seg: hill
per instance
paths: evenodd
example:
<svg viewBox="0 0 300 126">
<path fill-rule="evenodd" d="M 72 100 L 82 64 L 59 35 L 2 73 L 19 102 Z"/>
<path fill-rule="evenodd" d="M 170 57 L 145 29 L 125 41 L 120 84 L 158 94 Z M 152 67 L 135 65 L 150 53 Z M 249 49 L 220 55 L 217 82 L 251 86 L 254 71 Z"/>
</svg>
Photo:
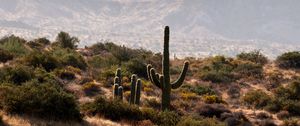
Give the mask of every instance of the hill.
<svg viewBox="0 0 300 126">
<path fill-rule="evenodd" d="M 266 0 L 262 2 L 259 0 L 252 0 L 246 1 L 234 0 L 223 2 L 216 0 L 167 0 L 163 1 L 159 0 L 144 0 L 140 1 L 132 0 L 91 0 L 87 2 L 79 0 L 67 0 L 63 1 L 57 0 L 48 1 L 36 0 L 2 0 L 0 7 L 0 28 L 0 37 L 13 34 L 29 39 L 33 39 L 36 37 L 46 37 L 52 41 L 55 37 L 57 32 L 64 30 L 77 36 L 83 41 L 80 44 L 81 47 L 92 45 L 101 40 L 111 40 L 120 45 L 124 44 L 132 48 L 146 48 L 155 52 L 159 52 L 161 50 L 159 41 L 161 40 L 160 34 L 163 26 L 167 24 L 172 27 L 172 39 L 173 45 L 172 52 L 176 52 L 177 56 L 185 56 L 204 57 L 223 54 L 223 55 L 234 56 L 243 51 L 250 51 L 256 49 L 261 49 L 268 57 L 273 58 L 287 51 L 299 50 L 299 36 L 300 32 L 297 28 L 300 17 L 296 12 L 299 12 L 299 1 L 293 0 L 287 2 L 279 0 Z M 196 44 L 200 46 L 193 46 Z"/>
<path fill-rule="evenodd" d="M 175 56 L 171 62 L 170 73 L 171 81 L 179 77 L 181 66 L 186 59 L 190 62 L 185 81 L 181 87 L 170 92 L 171 107 L 166 111 L 161 111 L 161 89 L 150 81 L 147 72 L 147 64 L 151 64 L 157 71 L 161 71 L 162 54 L 143 49 L 134 49 L 118 45 L 111 42 L 99 43 L 83 48 L 78 48 L 79 39 L 64 32 L 60 32 L 55 40 L 51 41 L 44 38 L 38 38 L 29 41 L 20 37 L 12 36 L 5 37 L 0 40 L 0 104 L 2 123 L 6 125 L 132 125 L 173 125 L 186 126 L 191 125 L 208 126 L 231 125 L 259 125 L 263 126 L 272 125 L 299 125 L 300 105 L 299 91 L 300 83 L 299 79 L 300 57 L 300 52 L 288 52 L 281 55 L 275 60 L 268 60 L 265 55 L 258 51 L 246 52 L 241 53 L 234 57 L 217 56 L 204 58 L 191 58 L 180 59 Z M 141 83 L 140 91 L 132 104 L 132 88 L 133 73 Z M 116 84 L 121 87 L 122 93 L 118 93 L 120 88 L 116 88 Z M 136 103 L 136 99 L 140 99 L 140 103 Z"/>
</svg>

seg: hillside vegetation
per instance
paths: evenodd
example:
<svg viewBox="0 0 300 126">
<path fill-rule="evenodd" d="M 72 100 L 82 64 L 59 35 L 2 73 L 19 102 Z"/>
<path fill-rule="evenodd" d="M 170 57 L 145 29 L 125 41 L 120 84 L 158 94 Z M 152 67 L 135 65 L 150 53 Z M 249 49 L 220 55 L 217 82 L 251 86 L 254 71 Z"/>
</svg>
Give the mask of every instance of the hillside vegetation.
<svg viewBox="0 0 300 126">
<path fill-rule="evenodd" d="M 111 42 L 97 43 L 91 46 L 83 48 L 77 48 L 79 40 L 65 32 L 60 32 L 57 36 L 56 40 L 52 42 L 45 38 L 39 38 L 29 41 L 13 35 L 0 39 L 0 119 L 0 125 L 17 125 L 21 123 L 25 125 L 126 125 L 149 126 L 155 125 L 168 126 L 223 126 L 254 125 L 267 126 L 272 125 L 293 126 L 300 125 L 300 76 L 299 72 L 300 64 L 300 52 L 288 52 L 281 55 L 274 61 L 268 59 L 260 51 L 242 52 L 235 57 L 215 56 L 204 58 L 198 58 L 188 57 L 184 59 L 174 59 L 169 62 L 163 61 L 164 53 L 156 53 L 143 49 L 134 49 L 118 45 Z M 168 83 L 167 79 L 172 82 L 178 78 L 178 82 Z M 182 71 L 182 64 L 185 64 Z M 167 66 L 169 70 L 165 71 Z M 170 87 L 164 86 L 169 84 Z"/>
</svg>

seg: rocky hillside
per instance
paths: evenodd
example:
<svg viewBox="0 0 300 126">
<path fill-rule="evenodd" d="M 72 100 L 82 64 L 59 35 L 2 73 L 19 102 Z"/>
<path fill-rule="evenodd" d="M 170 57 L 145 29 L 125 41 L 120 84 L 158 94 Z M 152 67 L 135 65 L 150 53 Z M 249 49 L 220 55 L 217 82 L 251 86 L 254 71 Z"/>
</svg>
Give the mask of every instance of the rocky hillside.
<svg viewBox="0 0 300 126">
<path fill-rule="evenodd" d="M 0 93 L 1 125 L 109 125 L 138 125 L 149 126 L 153 125 L 180 126 L 214 126 L 227 125 L 231 126 L 244 125 L 258 125 L 262 126 L 277 125 L 284 126 L 299 125 L 300 105 L 300 82 L 299 78 L 300 52 L 288 52 L 281 55 L 274 60 L 267 59 L 265 55 L 258 51 L 246 52 L 241 53 L 234 57 L 217 56 L 204 58 L 190 58 L 180 59 L 174 56 L 170 62 L 170 81 L 177 79 L 180 74 L 184 61 L 189 61 L 189 67 L 183 85 L 176 89 L 171 91 L 169 99 L 171 103 L 166 112 L 161 109 L 162 99 L 162 90 L 160 86 L 151 83 L 147 70 L 147 64 L 151 64 L 158 72 L 162 70 L 162 53 L 156 53 L 143 49 L 134 49 L 117 45 L 111 42 L 99 43 L 83 48 L 76 47 L 80 40 L 64 32 L 60 32 L 54 42 L 44 38 L 28 40 L 15 36 L 11 36 L 0 39 Z"/>
</svg>

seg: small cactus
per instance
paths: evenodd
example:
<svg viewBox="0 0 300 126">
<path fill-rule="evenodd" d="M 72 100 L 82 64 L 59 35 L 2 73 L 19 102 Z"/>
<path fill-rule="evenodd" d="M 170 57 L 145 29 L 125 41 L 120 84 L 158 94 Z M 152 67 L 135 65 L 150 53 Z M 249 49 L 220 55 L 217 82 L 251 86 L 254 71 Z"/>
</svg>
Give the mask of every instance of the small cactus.
<svg viewBox="0 0 300 126">
<path fill-rule="evenodd" d="M 114 81 L 115 85 L 116 83 L 120 85 L 118 86 L 122 86 L 122 82 L 120 81 L 122 81 L 121 70 L 119 67 L 116 71 Z"/>
<path fill-rule="evenodd" d="M 117 99 L 117 98 L 119 94 L 119 85 L 118 84 L 114 84 L 113 87 L 113 99 Z"/>
<path fill-rule="evenodd" d="M 130 95 L 130 99 L 129 100 L 130 104 L 134 104 L 135 103 L 136 89 L 137 76 L 136 75 L 132 75 L 131 80 L 131 86 L 130 90 L 131 88 L 130 92 L 131 91 Z"/>
<path fill-rule="evenodd" d="M 165 27 L 164 44 L 163 55 L 162 70 L 162 74 L 161 76 L 158 72 L 157 74 L 155 70 L 150 64 L 147 66 L 148 79 L 149 78 L 151 82 L 162 90 L 162 99 L 161 97 L 162 102 L 162 106 L 161 106 L 163 110 L 169 109 L 170 105 L 170 97 L 171 89 L 176 89 L 180 87 L 182 85 L 186 75 L 188 69 L 189 63 L 190 62 L 186 62 L 185 61 L 184 66 L 179 78 L 174 82 L 172 84 L 170 81 L 170 73 L 169 68 L 170 70 L 169 53 L 169 27 L 167 26 Z"/>
<path fill-rule="evenodd" d="M 140 79 L 139 78 L 138 80 L 136 75 L 132 75 L 131 80 L 131 86 L 130 88 L 131 90 L 129 102 L 131 104 L 135 104 L 139 105 L 140 104 L 141 88 L 141 84 L 142 84 Z M 122 85 L 121 73 L 121 69 L 119 68 L 118 68 L 115 75 L 113 89 L 113 97 L 114 99 L 118 99 L 123 100 L 123 93 L 124 91 Z"/>
<path fill-rule="evenodd" d="M 130 104 L 134 104 L 138 105 L 140 104 L 141 88 L 141 81 L 139 78 L 138 80 L 136 75 L 132 75 L 131 80 L 131 91 L 130 98 L 129 100 Z"/>
<path fill-rule="evenodd" d="M 123 88 L 124 87 L 120 86 L 118 88 L 118 98 L 121 100 L 123 100 Z"/>
</svg>

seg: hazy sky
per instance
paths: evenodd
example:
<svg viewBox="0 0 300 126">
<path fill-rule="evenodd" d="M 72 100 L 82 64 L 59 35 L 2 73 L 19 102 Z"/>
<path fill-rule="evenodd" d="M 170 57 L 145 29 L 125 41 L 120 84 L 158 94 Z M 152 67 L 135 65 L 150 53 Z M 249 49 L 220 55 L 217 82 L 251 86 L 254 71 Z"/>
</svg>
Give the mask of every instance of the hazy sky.
<svg viewBox="0 0 300 126">
<path fill-rule="evenodd" d="M 122 31 L 127 30 L 130 32 L 140 32 L 138 27 L 143 27 L 147 28 L 153 25 L 171 25 L 175 31 L 185 34 L 216 34 L 227 38 L 238 39 L 259 39 L 271 41 L 287 42 L 298 43 L 300 38 L 300 0 L 142 0 L 54 0 L 0 0 L 0 26 L 13 27 L 14 24 L 18 24 L 14 27 L 29 28 L 44 28 L 47 19 L 54 22 L 68 22 L 72 23 L 72 20 L 80 19 L 82 22 L 77 22 L 80 27 L 86 23 L 89 24 L 95 20 L 99 20 L 99 25 L 103 24 L 112 26 L 117 24 Z M 113 31 L 113 27 L 105 27 L 104 30 Z M 59 24 L 51 23 L 57 27 L 61 25 L 71 25 L 69 24 Z M 145 18 L 145 20 L 137 19 L 138 18 Z M 88 18 L 86 20 L 79 18 Z M 6 22 L 8 21 L 17 21 L 15 22 Z M 135 24 L 142 26 L 134 26 Z M 52 24 L 47 24 L 48 27 Z"/>
</svg>

